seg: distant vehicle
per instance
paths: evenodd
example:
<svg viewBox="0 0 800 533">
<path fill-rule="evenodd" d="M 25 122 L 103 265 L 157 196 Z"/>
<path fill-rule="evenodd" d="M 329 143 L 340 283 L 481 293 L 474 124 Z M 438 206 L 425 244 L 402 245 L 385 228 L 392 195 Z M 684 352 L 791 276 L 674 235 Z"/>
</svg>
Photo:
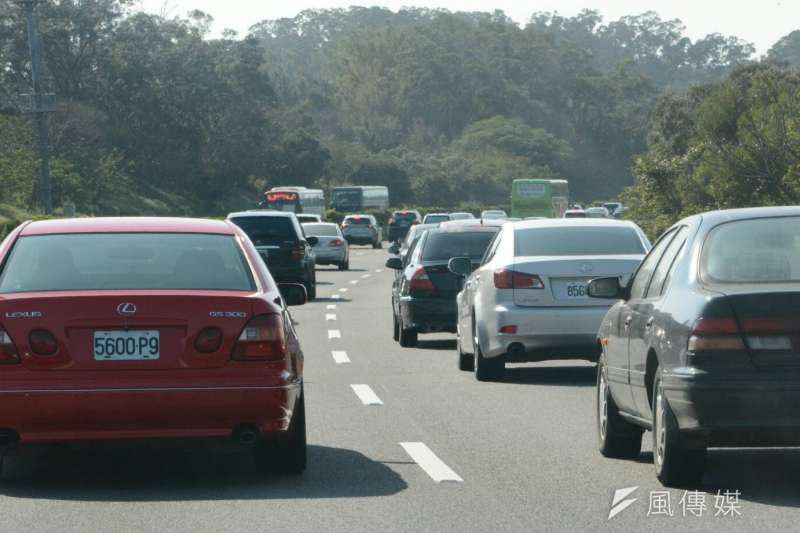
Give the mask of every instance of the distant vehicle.
<svg viewBox="0 0 800 533">
<path fill-rule="evenodd" d="M 610 214 L 605 207 L 590 207 L 585 210 L 586 218 L 611 218 Z"/>
<path fill-rule="evenodd" d="M 652 429 L 655 474 L 666 486 L 694 486 L 702 482 L 707 447 L 792 447 L 800 445 L 800 374 L 798 370 L 798 320 L 800 309 L 800 207 L 767 207 L 709 212 L 685 218 L 663 233 L 629 284 L 616 278 L 596 278 L 589 284 L 589 295 L 617 303 L 606 313 L 597 337 L 603 349 L 598 367 L 597 398 L 597 431 L 601 454 L 610 457 L 639 458 L 643 431 Z"/>
<path fill-rule="evenodd" d="M 524 218 L 534 216 L 549 218 L 561 218 L 569 206 L 569 188 L 567 180 L 527 179 L 517 179 L 512 182 L 511 201 L 511 216 L 517 218 Z"/>
<path fill-rule="evenodd" d="M 264 200 L 258 206 L 265 209 L 298 213 L 323 215 L 325 211 L 325 205 L 324 192 L 319 189 L 309 189 L 305 187 L 276 187 L 264 193 Z"/>
<path fill-rule="evenodd" d="M 371 209 L 387 209 L 389 206 L 389 192 L 387 187 L 383 186 L 343 186 L 333 188 L 331 194 L 331 208 L 344 213 L 355 213 Z"/>
<path fill-rule="evenodd" d="M 584 210 L 580 209 L 570 209 L 565 212 L 563 218 L 587 218 L 588 216 Z"/>
<path fill-rule="evenodd" d="M 574 203 L 570 208 L 570 209 L 579 210 L 584 210 L 584 206 L 583 208 L 582 204 Z"/>
<path fill-rule="evenodd" d="M 451 215 L 446 213 L 434 213 L 425 215 L 424 220 L 423 218 L 422 224 L 434 224 L 452 220 Z"/>
<path fill-rule="evenodd" d="M 450 213 L 450 220 L 455 220 L 474 219 L 475 217 L 472 213 L 466 212 L 453 212 L 455 213 Z"/>
<path fill-rule="evenodd" d="M 315 214 L 297 214 L 296 216 L 298 220 L 301 224 L 310 223 L 318 223 L 322 222 L 321 215 Z"/>
<path fill-rule="evenodd" d="M 419 224 L 411 227 L 406 236 L 402 241 L 393 243 L 389 249 L 390 252 L 396 254 L 403 259 L 408 251 L 425 230 L 440 228 L 440 224 Z M 452 223 L 452 221 L 446 223 Z"/>
<path fill-rule="evenodd" d="M 471 274 L 471 263 L 464 259 L 453 259 L 450 264 L 451 271 L 466 277 L 464 289 L 458 296 L 458 332 L 457 349 L 459 368 L 474 371 L 479 381 L 500 379 L 506 362 L 529 362 L 563 358 L 579 358 L 595 361 L 599 355 L 596 332 L 607 310 L 614 302 L 589 299 L 587 286 L 594 277 L 616 276 L 626 283 L 649 248 L 649 242 L 640 228 L 631 222 L 581 219 L 549 219 L 505 224 L 485 255 L 479 268 Z"/>
<path fill-rule="evenodd" d="M 349 270 L 349 246 L 341 230 L 337 224 L 329 223 L 305 223 L 301 225 L 306 236 L 312 236 L 316 237 L 318 241 L 313 247 L 315 251 L 316 260 L 316 264 L 321 264 L 328 265 L 332 264 L 338 266 L 339 270 Z"/>
<path fill-rule="evenodd" d="M 422 217 L 418 210 L 400 210 L 393 213 L 388 222 L 388 241 L 394 241 L 403 239 L 408 232 L 411 226 L 422 223 Z"/>
<path fill-rule="evenodd" d="M 425 231 L 403 260 L 398 257 L 387 259 L 386 267 L 400 272 L 393 282 L 392 301 L 394 324 L 393 337 L 404 347 L 416 346 L 419 333 L 456 332 L 456 297 L 462 286 L 462 278 L 448 270 L 448 262 L 453 257 L 466 257 L 477 264 L 494 236 L 501 229 L 496 226 L 467 225 L 450 229 L 432 229 Z"/>
<path fill-rule="evenodd" d="M 343 234 L 348 243 L 353 244 L 370 244 L 373 248 L 378 249 L 382 248 L 382 243 L 383 237 L 382 230 L 374 216 L 365 214 L 346 215 L 341 226 Z"/>
<path fill-rule="evenodd" d="M 500 218 L 476 219 L 472 219 L 456 220 L 443 222 L 438 226 L 443 229 L 448 229 L 478 226 L 487 226 L 500 227 L 509 221 L 505 218 Z"/>
<path fill-rule="evenodd" d="M 316 285 L 315 254 L 313 247 L 317 242 L 316 237 L 306 237 L 294 213 L 263 210 L 230 213 L 226 219 L 241 228 L 250 238 L 273 277 L 281 283 L 299 283 L 305 286 L 310 301 L 316 298 Z"/>
<path fill-rule="evenodd" d="M 507 213 L 503 210 L 485 210 L 481 212 L 480 219 L 490 220 L 495 219 L 507 219 L 508 217 Z"/>
<path fill-rule="evenodd" d="M 257 471 L 299 474 L 305 469 L 307 453 L 303 381 L 303 353 L 287 306 L 305 303 L 305 290 L 299 285 L 277 285 L 250 240 L 238 227 L 224 221 L 178 218 L 84 218 L 24 223 L 11 232 L 2 251 L 0 314 L 5 317 L 0 328 L 0 360 L 2 367 L 0 424 L 3 436 L 3 455 L 9 446 L 145 439 L 229 439 L 253 454 Z M 38 318 L 11 320 L 7 317 L 35 308 Z"/>
<path fill-rule="evenodd" d="M 623 204 L 619 202 L 605 202 L 601 205 L 608 210 L 611 216 L 616 217 L 618 210 L 622 209 Z"/>
</svg>

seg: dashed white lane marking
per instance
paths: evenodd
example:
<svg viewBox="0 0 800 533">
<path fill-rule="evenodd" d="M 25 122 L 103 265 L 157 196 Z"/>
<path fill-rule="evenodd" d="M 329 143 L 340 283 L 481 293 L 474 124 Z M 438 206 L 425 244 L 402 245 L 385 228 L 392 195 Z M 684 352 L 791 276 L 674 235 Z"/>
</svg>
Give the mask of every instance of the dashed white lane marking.
<svg viewBox="0 0 800 533">
<path fill-rule="evenodd" d="M 340 287 L 339 292 L 347 292 L 348 290 L 348 288 L 341 288 Z"/>
<path fill-rule="evenodd" d="M 350 363 L 350 359 L 345 351 L 332 351 L 332 356 L 336 364 L 345 364 Z"/>
<path fill-rule="evenodd" d="M 400 444 L 414 461 L 437 483 L 445 481 L 463 482 L 463 479 L 437 456 L 423 442 L 401 442 Z"/>
<path fill-rule="evenodd" d="M 383 269 L 376 269 L 375 272 L 378 273 L 382 273 L 383 271 Z"/>
<path fill-rule="evenodd" d="M 366 279 L 372 276 L 370 275 L 372 274 L 365 274 L 361 276 L 362 279 Z"/>
<path fill-rule="evenodd" d="M 353 285 L 358 284 L 359 280 L 351 280 L 349 283 Z"/>
<path fill-rule="evenodd" d="M 337 294 L 333 294 L 331 297 L 332 299 L 336 299 L 337 300 L 341 298 L 341 295 Z"/>
<path fill-rule="evenodd" d="M 358 252 L 354 255 L 358 256 L 362 256 L 365 254 L 362 252 Z"/>
<path fill-rule="evenodd" d="M 363 384 L 352 384 L 351 387 L 355 393 L 364 405 L 383 405 L 383 403 L 380 399 L 371 388 L 369 385 Z"/>
<path fill-rule="evenodd" d="M 336 321 L 337 319 L 337 315 L 332 313 L 327 313 L 325 316 L 326 321 Z"/>
<path fill-rule="evenodd" d="M 335 330 L 328 330 L 328 339 L 341 338 L 341 331 L 337 329 Z"/>
<path fill-rule="evenodd" d="M 326 305 L 326 310 L 336 310 L 337 308 L 336 304 L 330 304 Z"/>
</svg>

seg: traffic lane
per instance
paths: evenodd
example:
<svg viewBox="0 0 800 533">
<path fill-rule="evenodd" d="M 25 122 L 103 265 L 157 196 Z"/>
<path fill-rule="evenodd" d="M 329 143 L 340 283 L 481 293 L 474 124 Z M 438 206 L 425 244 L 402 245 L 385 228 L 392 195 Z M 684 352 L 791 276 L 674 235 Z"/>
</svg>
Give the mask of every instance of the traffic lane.
<svg viewBox="0 0 800 533">
<path fill-rule="evenodd" d="M 561 361 L 524 365 L 510 365 L 502 383 L 477 383 L 472 375 L 456 370 L 454 335 L 421 335 L 417 349 L 403 349 L 391 340 L 391 319 L 388 287 L 371 289 L 368 303 L 375 302 L 378 308 L 363 304 L 348 308 L 347 321 L 369 325 L 356 340 L 356 352 L 373 353 L 385 370 L 386 390 L 383 401 L 403 407 L 405 418 L 417 422 L 419 434 L 436 448 L 469 484 L 478 484 L 501 496 L 515 508 L 536 508 L 536 523 L 547 527 L 595 528 L 605 524 L 614 490 L 637 485 L 638 504 L 616 518 L 612 527 L 623 529 L 661 530 L 665 524 L 647 515 L 650 491 L 664 491 L 652 472 L 651 433 L 644 433 L 643 452 L 636 461 L 604 459 L 596 449 L 595 424 L 595 366 L 589 363 Z M 785 467 L 795 471 L 800 461 L 797 451 L 768 451 L 712 450 L 704 485 L 697 489 L 705 491 L 711 517 L 679 519 L 681 528 L 700 530 L 722 526 L 713 515 L 716 490 L 742 490 L 743 517 L 725 526 L 743 530 L 764 523 L 789 525 L 794 517 L 787 510 L 799 504 L 790 482 L 780 482 Z M 778 456 L 787 463 L 774 466 L 765 474 L 764 467 Z M 670 490 L 675 512 L 683 491 Z M 502 512 L 509 506 L 502 502 L 492 512 Z M 356 302 L 360 301 L 359 293 L 352 294 Z M 531 524 L 529 519 L 515 525 Z"/>
</svg>

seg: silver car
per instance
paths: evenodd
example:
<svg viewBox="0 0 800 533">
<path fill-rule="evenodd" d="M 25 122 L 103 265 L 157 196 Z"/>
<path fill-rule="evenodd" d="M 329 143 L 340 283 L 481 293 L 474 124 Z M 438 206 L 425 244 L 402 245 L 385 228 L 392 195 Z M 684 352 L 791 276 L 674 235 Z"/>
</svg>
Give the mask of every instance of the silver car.
<svg viewBox="0 0 800 533">
<path fill-rule="evenodd" d="M 338 266 L 339 270 L 349 270 L 349 246 L 338 225 L 331 223 L 305 223 L 301 225 L 306 236 L 312 236 L 317 237 L 318 242 L 313 247 L 316 257 L 316 264 L 328 265 L 332 264 Z"/>
<path fill-rule="evenodd" d="M 373 215 L 359 214 L 345 216 L 341 226 L 343 234 L 348 243 L 353 244 L 371 244 L 374 249 L 382 248 L 382 243 L 383 237 L 382 230 L 376 219 Z"/>
<path fill-rule="evenodd" d="M 615 276 L 625 285 L 650 247 L 649 241 L 640 228 L 631 222 L 590 219 L 544 219 L 505 224 L 488 249 L 481 265 L 472 273 L 472 265 L 460 258 L 451 259 L 450 270 L 466 277 L 464 288 L 457 298 L 458 315 L 457 344 L 459 367 L 463 370 L 473 370 L 480 381 L 497 379 L 502 373 L 506 362 L 526 362 L 565 358 L 597 359 L 597 331 L 607 311 L 615 302 L 589 298 L 587 291 L 588 282 L 594 278 Z"/>
</svg>

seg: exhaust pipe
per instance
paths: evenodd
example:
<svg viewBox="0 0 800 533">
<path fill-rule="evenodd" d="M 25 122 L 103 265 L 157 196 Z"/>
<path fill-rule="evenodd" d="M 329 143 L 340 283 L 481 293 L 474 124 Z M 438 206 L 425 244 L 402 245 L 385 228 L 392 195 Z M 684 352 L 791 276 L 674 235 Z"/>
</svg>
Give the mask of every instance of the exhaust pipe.
<svg viewBox="0 0 800 533">
<path fill-rule="evenodd" d="M 255 426 L 251 424 L 242 424 L 235 429 L 233 433 L 233 440 L 238 444 L 244 446 L 253 446 L 259 439 L 259 432 Z"/>
</svg>

